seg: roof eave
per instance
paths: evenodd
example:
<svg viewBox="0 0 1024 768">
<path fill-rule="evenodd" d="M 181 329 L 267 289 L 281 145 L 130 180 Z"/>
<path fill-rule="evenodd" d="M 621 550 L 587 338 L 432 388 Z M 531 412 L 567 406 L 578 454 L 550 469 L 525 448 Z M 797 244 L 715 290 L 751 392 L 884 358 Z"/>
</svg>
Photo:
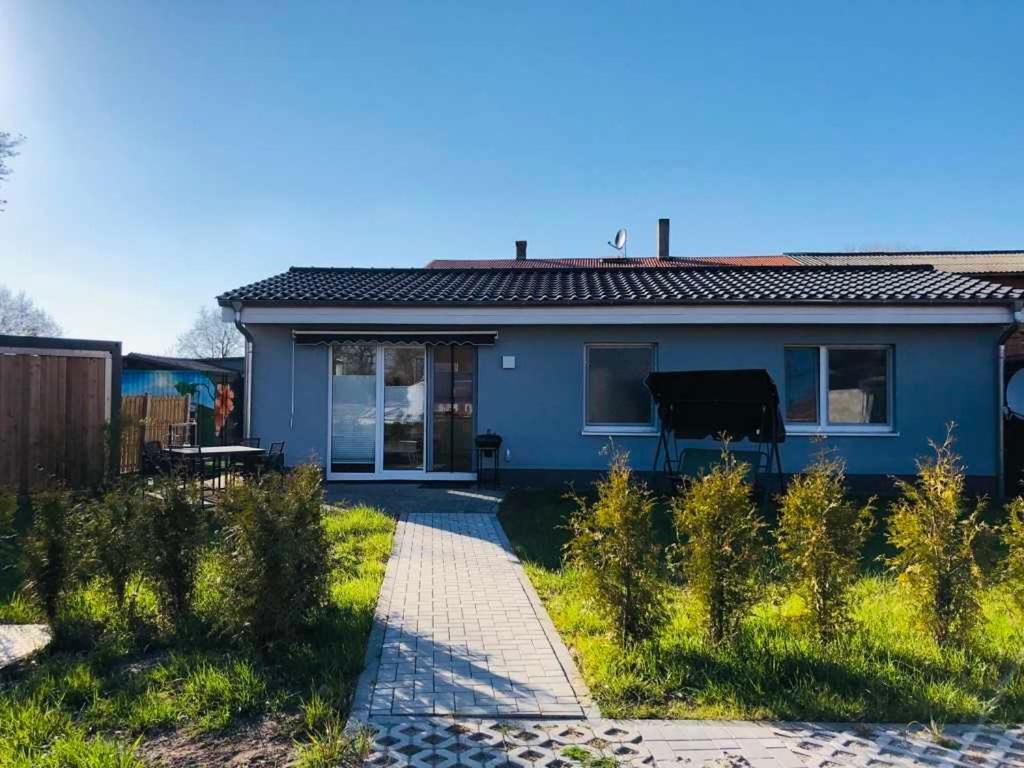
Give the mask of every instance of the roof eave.
<svg viewBox="0 0 1024 768">
<path fill-rule="evenodd" d="M 614 307 L 673 306 L 685 307 L 708 306 L 851 306 L 874 307 L 897 306 L 1004 306 L 1017 307 L 1022 299 L 1010 296 L 987 299 L 970 298 L 960 299 L 938 298 L 846 299 L 814 299 L 792 300 L 766 299 L 715 299 L 704 301 L 651 300 L 646 301 L 584 300 L 569 302 L 523 301 L 398 301 L 376 300 L 371 301 L 232 299 L 223 302 L 218 296 L 218 303 L 224 307 L 233 307 L 239 303 L 242 307 L 263 308 L 277 307 L 286 308 L 310 307 L 331 308 L 385 307 L 396 308 L 459 308 L 476 307 L 513 308 L 536 307 L 553 309 L 594 306 Z"/>
</svg>

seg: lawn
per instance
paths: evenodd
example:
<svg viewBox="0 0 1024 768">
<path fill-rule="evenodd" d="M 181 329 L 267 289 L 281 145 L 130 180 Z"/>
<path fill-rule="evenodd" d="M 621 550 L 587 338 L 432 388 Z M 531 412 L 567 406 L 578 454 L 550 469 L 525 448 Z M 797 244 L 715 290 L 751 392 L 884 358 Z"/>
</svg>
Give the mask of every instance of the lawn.
<svg viewBox="0 0 1024 768">
<path fill-rule="evenodd" d="M 914 622 L 910 598 L 877 558 L 888 551 L 884 533 L 886 503 L 880 503 L 879 524 L 869 543 L 852 604 L 853 620 L 846 636 L 828 648 L 811 639 L 802 602 L 777 577 L 771 578 L 766 598 L 751 611 L 736 642 L 716 648 L 703 639 L 690 596 L 665 567 L 661 577 L 670 583 L 671 618 L 655 639 L 631 648 L 622 647 L 581 593 L 577 573 L 562 565 L 561 550 L 569 535 L 564 525 L 574 506 L 554 491 L 514 491 L 505 497 L 499 517 L 564 640 L 569 645 L 604 715 L 612 717 L 762 719 L 807 719 L 833 721 L 1019 721 L 1024 718 L 1024 618 L 998 588 L 987 587 L 983 596 L 983 624 L 968 650 L 941 650 Z M 668 507 L 661 503 L 655 510 L 655 527 L 662 546 L 673 543 Z M 979 562 L 992 561 L 991 542 L 982 542 Z M 762 511 L 770 524 L 776 517 L 771 502 Z"/>
<path fill-rule="evenodd" d="M 0 765 L 16 768 L 41 767 L 181 765 L 221 762 L 221 750 L 244 749 L 261 738 L 268 753 L 256 756 L 276 765 L 298 752 L 300 766 L 330 765 L 352 753 L 353 745 L 341 735 L 356 678 L 361 670 L 374 607 L 393 537 L 394 520 L 370 508 L 327 509 L 323 521 L 333 554 L 329 606 L 299 640 L 264 656 L 216 633 L 219 604 L 217 552 L 212 546 L 203 558 L 197 592 L 195 626 L 187 637 L 168 633 L 155 619 L 155 601 L 146 584 L 138 584 L 137 622 L 130 632 L 112 619 L 113 598 L 103 586 L 94 582 L 77 589 L 64 609 L 81 629 L 80 646 L 44 653 L 29 666 L 0 674 Z M 12 588 L 18 579 L 8 570 L 0 587 L 0 617 L 26 621 L 39 616 L 39 609 Z"/>
</svg>

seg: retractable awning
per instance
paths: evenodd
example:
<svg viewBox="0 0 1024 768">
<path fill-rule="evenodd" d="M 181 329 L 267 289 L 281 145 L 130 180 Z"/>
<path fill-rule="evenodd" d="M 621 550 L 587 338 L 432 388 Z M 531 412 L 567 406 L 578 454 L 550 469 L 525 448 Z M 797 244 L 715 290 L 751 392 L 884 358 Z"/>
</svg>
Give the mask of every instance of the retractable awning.
<svg viewBox="0 0 1024 768">
<path fill-rule="evenodd" d="M 493 345 L 498 335 L 496 331 L 435 330 L 419 331 L 368 330 L 341 330 L 337 331 L 292 331 L 295 342 L 301 345 L 325 345 L 335 343 L 381 343 L 443 345 Z"/>
</svg>

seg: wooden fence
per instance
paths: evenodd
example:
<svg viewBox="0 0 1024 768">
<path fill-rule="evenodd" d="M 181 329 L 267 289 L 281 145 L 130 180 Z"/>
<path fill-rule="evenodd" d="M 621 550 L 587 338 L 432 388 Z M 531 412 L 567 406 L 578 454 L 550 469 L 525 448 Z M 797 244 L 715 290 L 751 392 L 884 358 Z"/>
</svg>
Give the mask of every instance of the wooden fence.
<svg viewBox="0 0 1024 768">
<path fill-rule="evenodd" d="M 58 478 L 74 488 L 92 484 L 102 478 L 105 469 L 112 466 L 118 448 L 117 437 L 108 427 L 118 416 L 121 367 L 120 343 L 0 336 L 0 486 L 12 487 L 24 492 Z"/>
<path fill-rule="evenodd" d="M 157 440 L 166 445 L 169 425 L 187 421 L 190 405 L 189 395 L 175 396 L 157 396 L 145 394 L 121 397 L 121 442 L 120 469 L 121 473 L 138 471 L 141 466 L 142 447 L 145 442 Z"/>
</svg>

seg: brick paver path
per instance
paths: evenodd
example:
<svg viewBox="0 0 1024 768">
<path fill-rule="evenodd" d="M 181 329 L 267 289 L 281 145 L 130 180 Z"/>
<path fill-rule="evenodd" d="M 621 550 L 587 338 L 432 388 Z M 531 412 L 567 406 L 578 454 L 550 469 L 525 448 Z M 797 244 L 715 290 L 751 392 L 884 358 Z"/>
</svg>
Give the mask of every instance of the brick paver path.
<svg viewBox="0 0 1024 768">
<path fill-rule="evenodd" d="M 585 686 L 511 548 L 494 513 L 405 513 L 399 519 L 394 547 L 378 601 L 375 626 L 368 653 L 367 666 L 357 690 L 352 716 L 358 719 L 393 715 L 540 716 L 580 717 L 596 714 Z"/>
</svg>

